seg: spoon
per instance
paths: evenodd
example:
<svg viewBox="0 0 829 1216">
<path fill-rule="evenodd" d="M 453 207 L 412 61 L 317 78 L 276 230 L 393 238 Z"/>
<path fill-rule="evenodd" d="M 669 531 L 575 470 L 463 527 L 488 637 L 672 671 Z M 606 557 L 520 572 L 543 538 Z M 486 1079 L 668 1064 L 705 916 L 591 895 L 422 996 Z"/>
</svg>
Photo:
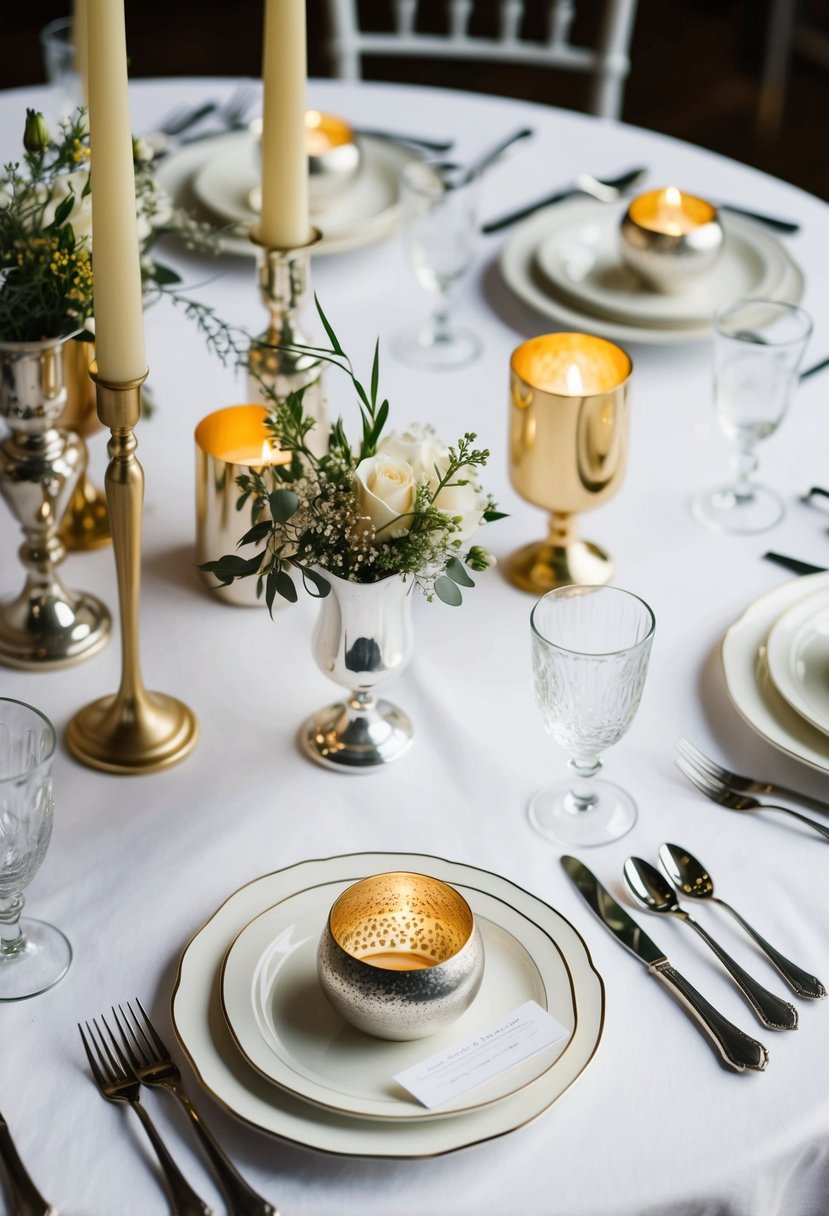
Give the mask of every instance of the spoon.
<svg viewBox="0 0 829 1216">
<path fill-rule="evenodd" d="M 672 883 L 685 895 L 691 898 L 710 901 L 723 907 L 731 914 L 767 956 L 783 978 L 800 997 L 818 999 L 826 997 L 826 989 L 819 980 L 790 961 L 772 946 L 730 905 L 714 894 L 714 883 L 701 863 L 683 848 L 673 844 L 665 843 L 659 849 L 660 862 Z"/>
<path fill-rule="evenodd" d="M 636 167 L 610 179 L 599 179 L 588 174 L 580 174 L 570 186 L 524 207 L 483 225 L 481 231 L 485 234 L 497 232 L 530 215 L 541 208 L 583 193 L 603 202 L 616 202 L 628 191 L 637 185 L 648 171 L 643 167 Z"/>
<path fill-rule="evenodd" d="M 798 1015 L 794 1007 L 766 989 L 729 956 L 691 916 L 680 907 L 674 890 L 664 877 L 649 862 L 631 856 L 624 864 L 624 876 L 629 890 L 638 903 L 648 911 L 676 916 L 693 927 L 719 959 L 733 978 L 762 1023 L 771 1029 L 792 1030 L 797 1027 Z"/>
</svg>

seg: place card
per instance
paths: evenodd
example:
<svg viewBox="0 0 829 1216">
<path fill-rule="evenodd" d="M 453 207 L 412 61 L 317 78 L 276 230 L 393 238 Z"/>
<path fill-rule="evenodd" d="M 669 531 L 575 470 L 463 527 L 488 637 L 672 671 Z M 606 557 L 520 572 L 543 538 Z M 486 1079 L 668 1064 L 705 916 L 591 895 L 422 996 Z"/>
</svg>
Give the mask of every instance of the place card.
<svg viewBox="0 0 829 1216">
<path fill-rule="evenodd" d="M 492 1079 L 533 1055 L 566 1037 L 568 1031 L 534 1001 L 529 1001 L 497 1021 L 457 1044 L 397 1074 L 394 1078 L 423 1105 L 430 1109 L 440 1107 L 450 1100 Z"/>
</svg>

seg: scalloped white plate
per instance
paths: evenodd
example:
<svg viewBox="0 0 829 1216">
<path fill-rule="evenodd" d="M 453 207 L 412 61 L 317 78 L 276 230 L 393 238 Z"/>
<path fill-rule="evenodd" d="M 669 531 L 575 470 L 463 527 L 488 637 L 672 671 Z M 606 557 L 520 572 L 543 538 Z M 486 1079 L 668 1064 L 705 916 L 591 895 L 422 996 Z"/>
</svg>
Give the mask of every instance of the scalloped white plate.
<svg viewBox="0 0 829 1216">
<path fill-rule="evenodd" d="M 829 734 L 829 591 L 819 591 L 799 602 L 782 614 L 770 631 L 767 646 L 767 658 L 770 675 L 779 692 L 800 715 L 822 732 Z"/>
</svg>

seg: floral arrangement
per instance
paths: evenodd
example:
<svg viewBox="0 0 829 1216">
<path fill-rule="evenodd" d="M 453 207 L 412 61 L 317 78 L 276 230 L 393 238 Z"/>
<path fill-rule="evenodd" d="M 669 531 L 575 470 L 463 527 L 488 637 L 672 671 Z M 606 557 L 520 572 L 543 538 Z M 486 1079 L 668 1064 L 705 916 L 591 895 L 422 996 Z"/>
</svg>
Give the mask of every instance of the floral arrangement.
<svg viewBox="0 0 829 1216">
<path fill-rule="evenodd" d="M 81 109 L 60 123 L 57 135 L 53 138 L 41 113 L 27 109 L 23 143 L 23 161 L 6 164 L 0 177 L 0 337 L 5 341 L 37 341 L 76 333 L 89 323 L 93 308 L 92 240 L 89 137 L 85 111 Z M 142 279 L 146 292 L 165 291 L 180 280 L 174 272 L 154 259 L 153 246 L 167 232 L 177 232 L 189 247 L 218 253 L 218 238 L 208 225 L 198 224 L 186 212 L 174 208 L 153 175 L 151 151 L 139 140 L 133 142 L 139 239 L 142 252 Z"/>
<path fill-rule="evenodd" d="M 462 589 L 476 585 L 469 572 L 484 572 L 495 560 L 482 546 L 468 543 L 480 524 L 504 517 L 478 483 L 477 471 L 486 464 L 490 452 L 473 447 L 476 436 L 468 432 L 452 446 L 445 445 L 430 428 L 416 425 L 404 432 L 385 431 L 390 403 L 379 399 L 379 342 L 376 346 L 368 390 L 356 377 L 349 359 L 317 301 L 317 308 L 331 348 L 293 347 L 344 370 L 352 382 L 361 421 L 360 441 L 352 445 L 339 418 L 331 428 L 325 453 L 317 456 L 309 435 L 316 424 L 303 410 L 303 390 L 276 402 L 267 422 L 274 443 L 285 456 L 285 462 L 252 469 L 239 477 L 239 509 L 250 503 L 252 525 L 239 540 L 239 547 L 262 546 L 252 558 L 231 553 L 201 566 L 225 586 L 242 577 L 257 577 L 257 594 L 264 597 L 270 612 L 277 594 L 293 603 L 298 598 L 293 573 L 298 573 L 307 592 L 319 598 L 329 594 L 326 573 L 357 583 L 372 583 L 393 575 L 409 578 L 430 600 L 435 596 L 451 606 L 462 603 Z"/>
</svg>

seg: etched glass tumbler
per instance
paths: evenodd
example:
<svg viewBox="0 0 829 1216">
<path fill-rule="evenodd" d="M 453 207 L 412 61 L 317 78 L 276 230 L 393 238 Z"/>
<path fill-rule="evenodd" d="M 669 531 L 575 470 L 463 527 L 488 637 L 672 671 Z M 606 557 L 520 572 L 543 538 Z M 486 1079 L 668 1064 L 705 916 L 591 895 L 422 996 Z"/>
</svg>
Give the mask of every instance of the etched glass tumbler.
<svg viewBox="0 0 829 1216">
<path fill-rule="evenodd" d="M 627 833 L 636 821 L 636 806 L 629 794 L 611 783 L 595 779 L 602 765 L 600 755 L 626 733 L 638 708 L 646 675 L 655 625 L 654 613 L 642 599 L 616 587 L 575 585 L 550 591 L 536 603 L 531 615 L 532 653 L 536 698 L 549 734 L 572 755 L 569 762 L 574 778 L 540 789 L 531 799 L 528 810 L 531 825 L 543 836 L 568 847 L 602 845 Z"/>
<path fill-rule="evenodd" d="M 403 212 L 403 242 L 417 282 L 434 296 L 433 314 L 425 323 L 397 335 L 392 344 L 392 352 L 402 363 L 425 371 L 462 367 L 473 361 L 482 349 L 480 339 L 470 330 L 458 327 L 451 310 L 451 294 L 455 285 L 467 272 L 472 262 L 478 229 L 477 212 L 479 176 L 466 167 L 446 162 L 417 161 L 406 165 L 401 174 L 401 200 Z"/>
<path fill-rule="evenodd" d="M 42 863 L 51 837 L 53 818 L 53 803 L 51 769 L 57 737 L 51 722 L 39 711 L 17 700 L 0 699 L 0 1000 L 18 1000 L 45 991 L 63 977 L 73 956 L 68 941 L 58 929 L 38 920 L 20 918 L 24 900 L 23 893 Z"/>
<path fill-rule="evenodd" d="M 812 329 L 811 317 L 802 309 L 789 303 L 745 298 L 720 309 L 714 317 L 714 390 L 716 415 L 720 428 L 734 447 L 735 476 L 732 483 L 701 493 L 693 501 L 693 512 L 699 520 L 715 530 L 739 534 L 762 532 L 774 526 L 784 515 L 784 505 L 777 493 L 753 480 L 758 463 L 756 445 L 776 432 L 786 413 L 798 381 L 799 366 Z"/>
</svg>

